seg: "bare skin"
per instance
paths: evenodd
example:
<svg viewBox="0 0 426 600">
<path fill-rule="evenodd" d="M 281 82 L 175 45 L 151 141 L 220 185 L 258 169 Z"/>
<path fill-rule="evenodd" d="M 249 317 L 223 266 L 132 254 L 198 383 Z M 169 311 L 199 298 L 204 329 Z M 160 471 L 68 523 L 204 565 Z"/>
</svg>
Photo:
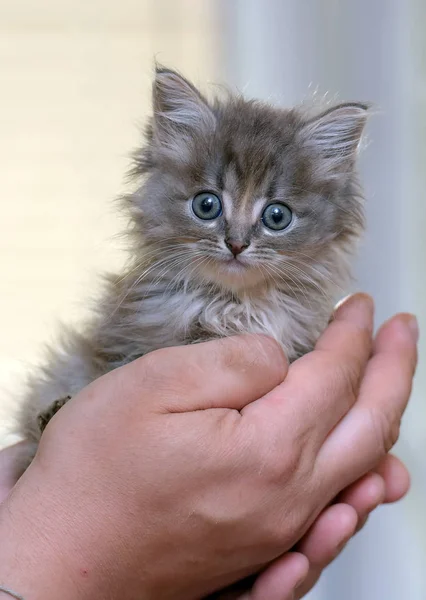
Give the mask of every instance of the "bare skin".
<svg viewBox="0 0 426 600">
<path fill-rule="evenodd" d="M 387 454 L 397 439 L 399 424 L 409 396 L 416 360 L 416 333 L 411 315 L 399 315 L 386 324 L 372 343 L 372 304 L 364 297 L 355 297 L 338 309 L 335 319 L 319 341 L 317 349 L 288 368 L 277 346 L 266 338 L 243 337 L 154 353 L 95 382 L 64 407 L 47 427 L 36 459 L 0 508 L 0 579 L 31 600 L 109 598 L 128 600 L 139 598 L 199 598 L 269 564 L 245 598 L 279 600 L 302 597 L 341 544 L 351 536 L 375 504 L 400 498 L 409 487 L 405 467 Z M 306 579 L 296 592 L 297 580 Z"/>
</svg>

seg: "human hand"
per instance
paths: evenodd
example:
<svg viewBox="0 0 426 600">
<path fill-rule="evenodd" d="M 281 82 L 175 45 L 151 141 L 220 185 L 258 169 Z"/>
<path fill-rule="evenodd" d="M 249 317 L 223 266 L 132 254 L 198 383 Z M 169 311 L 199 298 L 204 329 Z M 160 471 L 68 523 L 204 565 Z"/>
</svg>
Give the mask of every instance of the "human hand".
<svg viewBox="0 0 426 600">
<path fill-rule="evenodd" d="M 409 488 L 409 474 L 404 465 L 394 456 L 386 455 L 373 471 L 369 473 L 340 493 L 332 505 L 323 511 L 308 532 L 292 551 L 285 554 L 275 561 L 256 578 L 251 591 L 242 595 L 229 591 L 229 596 L 220 594 L 220 598 L 237 598 L 241 600 L 260 600 L 266 598 L 270 600 L 291 600 L 301 598 L 313 587 L 325 567 L 336 558 L 351 537 L 364 526 L 369 513 L 380 504 L 396 502 L 406 494 Z M 398 354 L 404 353 L 405 343 L 401 338 L 399 327 L 395 325 L 396 319 L 391 319 L 379 332 L 374 345 L 374 355 L 389 348 L 397 361 Z M 370 393 L 384 395 L 386 386 L 377 379 L 375 387 L 371 386 Z M 377 364 L 375 368 L 380 368 L 380 362 L 376 360 Z M 418 334 L 414 331 L 415 339 Z"/>
<path fill-rule="evenodd" d="M 326 508 L 319 516 L 311 528 L 293 551 L 289 551 L 275 561 L 263 572 L 254 579 L 254 585 L 243 585 L 243 589 L 251 588 L 250 593 L 238 594 L 239 600 L 261 600 L 265 598 L 272 600 L 296 600 L 304 596 L 315 584 L 324 570 L 341 552 L 350 538 L 364 526 L 368 516 L 379 504 L 396 502 L 406 494 L 409 488 L 409 475 L 405 466 L 395 457 L 388 454 L 381 462 L 375 471 L 368 474 L 342 492 L 331 507 Z M 4 498 L 11 490 L 14 483 L 12 466 L 23 445 L 22 442 L 0 452 L 0 488 L 4 493 Z"/>
<path fill-rule="evenodd" d="M 4 515 L 19 515 L 21 533 L 2 547 L 2 569 L 8 568 L 7 553 L 14 549 L 24 558 L 29 553 L 48 558 L 48 568 L 37 568 L 37 584 L 52 589 L 65 577 L 70 583 L 61 598 L 110 597 L 133 598 L 145 591 L 146 598 L 195 598 L 258 569 L 293 546 L 337 493 L 370 470 L 389 449 L 408 397 L 415 360 L 415 343 L 410 335 L 408 316 L 394 320 L 406 353 L 396 365 L 392 351 L 380 351 L 369 361 L 357 403 L 355 392 L 371 351 L 372 308 L 366 300 L 353 299 L 339 310 L 335 320 L 319 342 L 317 350 L 293 364 L 284 383 L 268 394 L 285 376 L 285 365 L 275 345 L 263 338 L 235 338 L 192 347 L 169 349 L 154 353 L 95 382 L 62 409 L 47 428 L 36 459 L 8 499 Z M 370 398 L 367 392 L 379 376 L 391 368 L 398 379 L 398 388 L 389 377 L 385 406 L 383 397 Z M 364 451 L 357 455 L 340 444 L 346 432 L 352 445 L 362 443 Z M 375 428 L 376 420 L 363 419 L 364 412 L 386 415 L 382 431 Z M 2 539 L 10 540 L 8 520 L 3 520 Z M 19 576 L 23 586 L 29 586 L 30 569 Z M 338 447 L 338 460 L 325 460 Z M 48 548 L 59 543 L 59 557 Z M 24 506 L 32 527 L 21 517 Z"/>
<path fill-rule="evenodd" d="M 248 592 L 234 595 L 240 600 L 298 600 L 306 595 L 314 586 L 324 570 L 341 552 L 349 541 L 365 524 L 370 513 L 381 503 L 391 503 L 400 500 L 409 490 L 409 475 L 405 466 L 394 456 L 389 454 L 380 463 L 375 471 L 368 474 L 342 492 L 334 504 L 324 510 L 304 537 L 296 546 L 294 550 L 286 553 L 275 561 L 256 577 Z"/>
</svg>

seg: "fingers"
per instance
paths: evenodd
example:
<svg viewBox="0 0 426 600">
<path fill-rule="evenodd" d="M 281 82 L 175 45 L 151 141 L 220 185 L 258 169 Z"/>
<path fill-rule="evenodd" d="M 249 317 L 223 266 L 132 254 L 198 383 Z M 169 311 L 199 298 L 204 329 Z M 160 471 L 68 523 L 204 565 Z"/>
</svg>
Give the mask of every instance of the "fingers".
<svg viewBox="0 0 426 600">
<path fill-rule="evenodd" d="M 239 600 L 293 600 L 295 591 L 307 576 L 309 572 L 309 563 L 306 557 L 297 552 L 289 552 L 272 563 L 263 573 L 259 575 L 251 591 L 240 597 Z"/>
<path fill-rule="evenodd" d="M 358 513 L 359 521 L 365 519 L 370 512 L 380 504 L 397 502 L 408 492 L 410 485 L 410 477 L 407 469 L 403 463 L 395 456 L 388 454 L 381 461 L 375 469 L 347 488 L 337 498 L 338 502 L 350 504 Z"/>
<path fill-rule="evenodd" d="M 384 480 L 385 486 L 385 496 L 383 502 L 386 503 L 391 503 L 396 502 L 406 495 L 410 487 L 410 476 L 408 471 L 404 464 L 396 457 L 388 453 L 375 469 L 376 473 Z"/>
<path fill-rule="evenodd" d="M 313 586 L 319 578 L 322 572 L 338 555 L 356 531 L 358 520 L 356 511 L 351 506 L 344 504 L 335 504 L 327 509 L 322 513 L 303 539 L 297 546 L 297 550 L 303 553 L 309 561 L 309 571 L 308 575 L 298 589 L 295 598 L 302 598 Z"/>
<path fill-rule="evenodd" d="M 181 347 L 167 348 L 153 352 L 122 368 L 122 385 L 128 389 L 131 385 L 136 396 L 140 396 L 140 391 L 143 387 L 144 394 L 151 397 L 156 410 L 170 412 L 181 412 L 212 408 L 228 408 L 239 409 L 262 396 L 282 382 L 287 372 L 287 363 L 281 348 L 273 339 L 262 335 L 243 335 Z"/>
<path fill-rule="evenodd" d="M 408 491 L 409 477 L 407 470 L 400 460 L 391 455 L 387 455 L 373 472 L 369 473 L 343 491 L 336 500 L 336 504 L 325 510 L 295 548 L 296 552 L 289 552 L 276 561 L 259 576 L 251 593 L 240 599 L 254 600 L 267 598 L 273 600 L 284 600 L 303 597 L 316 583 L 324 569 L 338 556 L 352 536 L 364 526 L 370 513 L 383 502 L 396 501 Z M 305 557 L 309 565 L 307 574 L 301 556 Z M 300 573 L 300 579 L 298 584 L 296 574 Z"/>
<path fill-rule="evenodd" d="M 351 485 L 338 496 L 337 502 L 349 505 L 356 511 L 358 519 L 358 523 L 362 522 L 378 505 L 384 502 L 386 495 L 386 484 L 383 478 L 376 473 L 372 472 L 362 477 L 360 480 Z"/>
<path fill-rule="evenodd" d="M 361 362 L 361 370 L 369 356 L 372 340 L 374 309 L 373 299 L 365 293 L 358 293 L 349 297 L 337 307 L 329 326 L 324 332 L 316 344 L 315 349 L 320 351 L 337 353 L 343 357 L 348 357 L 352 359 L 357 363 Z M 348 338 L 353 342 L 348 345 Z"/>
<path fill-rule="evenodd" d="M 339 503 L 325 509 L 297 547 L 297 550 L 304 554 L 308 559 L 311 566 L 318 566 L 325 567 L 335 557 L 342 547 L 352 536 L 355 532 L 358 522 L 358 516 L 356 510 L 348 504 Z"/>
<path fill-rule="evenodd" d="M 390 320 L 380 329 L 375 342 L 373 355 L 368 364 L 360 389 L 358 401 L 352 409 L 336 427 L 325 442 L 318 456 L 317 463 L 318 472 L 323 484 L 333 493 L 333 487 L 339 480 L 343 488 L 375 467 L 397 441 L 401 419 L 410 395 L 417 358 L 416 342 L 417 336 L 414 317 L 407 315 L 398 315 Z"/>
<path fill-rule="evenodd" d="M 320 516 L 297 547 L 295 552 L 288 552 L 269 566 L 257 579 L 250 593 L 243 596 L 238 600 L 293 600 L 301 597 L 307 593 L 318 579 L 323 569 L 331 562 L 354 533 L 357 525 L 357 515 L 354 509 L 347 505 L 339 504 L 326 509 Z"/>
<path fill-rule="evenodd" d="M 274 428 L 278 438 L 282 438 L 283 424 L 290 424 L 293 435 L 319 447 L 331 430 L 347 412 L 356 400 L 359 383 L 372 350 L 373 308 L 372 300 L 366 295 L 356 294 L 338 308 L 333 321 L 318 341 L 315 351 L 301 358 L 292 365 L 284 382 L 263 398 L 247 407 L 243 412 L 243 416 L 254 414 L 257 421 L 264 420 L 269 436 L 273 436 Z"/>
</svg>

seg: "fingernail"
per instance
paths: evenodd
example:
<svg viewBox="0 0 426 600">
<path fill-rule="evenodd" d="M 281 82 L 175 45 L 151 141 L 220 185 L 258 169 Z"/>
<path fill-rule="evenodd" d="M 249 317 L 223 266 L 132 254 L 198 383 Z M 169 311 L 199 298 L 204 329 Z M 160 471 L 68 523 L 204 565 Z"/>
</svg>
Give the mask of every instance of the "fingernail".
<svg viewBox="0 0 426 600">
<path fill-rule="evenodd" d="M 373 327 L 374 305 L 372 298 L 366 294 L 358 293 L 342 300 L 337 306 L 334 316 L 334 320 L 348 320 L 356 324 L 358 327 L 372 331 Z"/>
<path fill-rule="evenodd" d="M 336 312 L 340 307 L 341 306 L 352 297 L 352 294 L 350 294 L 340 299 L 336 304 L 334 308 L 334 312 Z"/>
<path fill-rule="evenodd" d="M 397 316 L 397 319 L 404 328 L 405 332 L 409 334 L 413 342 L 417 344 L 419 337 L 419 328 L 417 318 L 413 314 L 407 313 L 402 313 Z"/>
<path fill-rule="evenodd" d="M 407 320 L 407 324 L 411 332 L 413 339 L 414 342 L 417 343 L 419 339 L 419 328 L 417 318 L 413 315 L 409 315 L 409 319 Z"/>
<path fill-rule="evenodd" d="M 329 320 L 328 323 L 329 324 L 334 320 L 336 312 L 351 296 L 352 295 L 347 295 L 339 300 L 334 307 L 333 312 L 331 315 Z"/>
</svg>

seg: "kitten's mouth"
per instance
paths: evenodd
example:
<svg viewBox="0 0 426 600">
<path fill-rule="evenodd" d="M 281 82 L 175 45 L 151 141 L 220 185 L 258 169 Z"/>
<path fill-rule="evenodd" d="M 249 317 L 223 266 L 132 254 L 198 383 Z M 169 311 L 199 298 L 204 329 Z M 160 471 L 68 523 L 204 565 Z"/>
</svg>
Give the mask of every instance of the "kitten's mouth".
<svg viewBox="0 0 426 600">
<path fill-rule="evenodd" d="M 216 256 L 214 261 L 203 264 L 200 267 L 204 275 L 208 280 L 219 284 L 228 289 L 235 290 L 248 289 L 259 285 L 264 279 L 264 275 L 248 257 L 231 257 L 223 256 Z"/>
<path fill-rule="evenodd" d="M 229 258 L 223 259 L 220 261 L 222 265 L 233 272 L 238 272 L 247 270 L 250 266 L 245 262 L 244 262 L 238 257 L 231 257 Z"/>
</svg>

